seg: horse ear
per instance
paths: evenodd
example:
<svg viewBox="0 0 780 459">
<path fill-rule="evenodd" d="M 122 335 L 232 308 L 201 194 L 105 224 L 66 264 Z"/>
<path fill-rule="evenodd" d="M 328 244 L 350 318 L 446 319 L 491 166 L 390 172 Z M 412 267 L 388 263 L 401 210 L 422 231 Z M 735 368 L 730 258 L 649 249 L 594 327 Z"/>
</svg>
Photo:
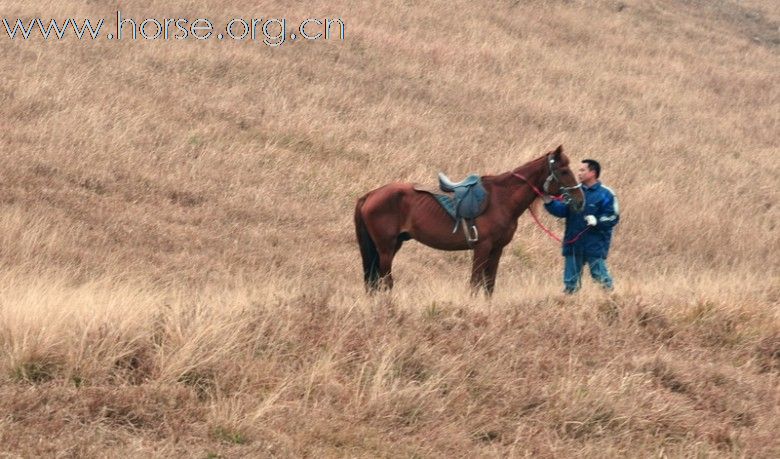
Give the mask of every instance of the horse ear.
<svg viewBox="0 0 780 459">
<path fill-rule="evenodd" d="M 561 145 L 559 145 L 554 152 L 554 156 L 555 160 L 559 160 L 563 152 L 563 146 Z"/>
</svg>

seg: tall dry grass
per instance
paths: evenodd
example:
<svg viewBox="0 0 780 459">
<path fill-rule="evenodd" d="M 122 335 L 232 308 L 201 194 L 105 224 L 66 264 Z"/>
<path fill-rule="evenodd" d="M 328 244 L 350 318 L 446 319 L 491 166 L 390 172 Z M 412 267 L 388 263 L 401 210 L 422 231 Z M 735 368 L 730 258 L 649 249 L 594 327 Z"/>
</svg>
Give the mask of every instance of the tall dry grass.
<svg viewBox="0 0 780 459">
<path fill-rule="evenodd" d="M 0 449 L 9 456 L 317 456 L 402 457 L 547 456 L 777 456 L 780 284 L 777 143 L 780 97 L 777 25 L 780 12 L 771 1 L 711 2 L 660 1 L 505 2 L 489 7 L 463 2 L 289 3 L 145 2 L 120 7 L 135 18 L 172 16 L 305 18 L 341 16 L 348 26 L 345 42 L 289 43 L 277 49 L 246 43 L 215 42 L 0 41 L 2 59 L 0 157 Z M 437 252 L 415 244 L 406 244 L 395 264 L 396 288 L 391 294 L 364 297 L 350 214 L 357 196 L 389 180 L 430 181 L 439 169 L 459 178 L 469 172 L 498 173 L 517 166 L 562 143 L 574 160 L 592 156 L 604 163 L 603 181 L 618 192 L 622 213 L 609 262 L 618 290 L 607 298 L 590 285 L 576 298 L 560 297 L 560 250 L 524 216 L 501 264 L 495 298 L 472 298 L 466 289 L 470 254 Z M 5 17 L 112 17 L 116 5 L 37 1 L 0 3 Z M 542 217 L 559 232 L 561 223 Z"/>
</svg>

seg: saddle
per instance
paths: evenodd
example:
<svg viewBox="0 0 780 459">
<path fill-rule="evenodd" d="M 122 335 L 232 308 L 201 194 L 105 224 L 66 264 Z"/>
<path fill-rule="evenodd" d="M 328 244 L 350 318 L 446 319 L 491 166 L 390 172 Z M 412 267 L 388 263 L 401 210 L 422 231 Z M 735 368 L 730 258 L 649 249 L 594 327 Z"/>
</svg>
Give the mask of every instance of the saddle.
<svg viewBox="0 0 780 459">
<path fill-rule="evenodd" d="M 441 172 L 438 174 L 439 184 L 439 189 L 445 193 L 436 192 L 415 185 L 416 190 L 430 192 L 453 219 L 455 223 L 452 233 L 456 233 L 459 225 L 462 226 L 467 242 L 471 245 L 478 241 L 478 233 L 474 220 L 486 210 L 488 202 L 486 190 L 482 184 L 480 176 L 473 174 L 468 176 L 460 182 L 454 182 Z"/>
</svg>

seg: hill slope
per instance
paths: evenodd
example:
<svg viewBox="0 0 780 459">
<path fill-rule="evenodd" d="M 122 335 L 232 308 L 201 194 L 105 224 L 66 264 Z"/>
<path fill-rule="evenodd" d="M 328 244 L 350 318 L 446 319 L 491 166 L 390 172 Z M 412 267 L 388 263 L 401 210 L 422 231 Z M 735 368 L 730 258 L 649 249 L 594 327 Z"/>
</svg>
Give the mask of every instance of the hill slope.
<svg viewBox="0 0 780 459">
<path fill-rule="evenodd" d="M 0 440 L 11 454 L 94 456 L 127 452 L 136 455 L 398 456 L 710 454 L 768 456 L 777 455 L 780 268 L 778 129 L 780 118 L 780 10 L 772 1 L 524 1 L 482 6 L 469 3 L 403 1 L 374 4 L 217 2 L 148 2 L 121 9 L 127 18 L 207 17 L 222 25 L 231 17 L 344 18 L 346 40 L 290 41 L 279 47 L 226 40 L 106 41 L 0 39 L 3 115 L 0 133 L 0 332 L 3 405 Z M 525 215 L 500 267 L 496 296 L 489 302 L 465 291 L 470 254 L 439 252 L 411 243 L 398 255 L 394 293 L 365 298 L 351 218 L 356 197 L 390 180 L 430 182 L 441 169 L 456 177 L 507 171 L 560 145 L 576 160 L 592 156 L 604 164 L 603 181 L 618 192 L 622 213 L 610 260 L 618 291 L 608 299 L 589 287 L 577 298 L 559 298 L 560 251 Z M 5 18 L 113 18 L 112 5 L 38 1 L 3 6 Z M 544 221 L 560 233 L 560 223 L 545 215 Z"/>
</svg>

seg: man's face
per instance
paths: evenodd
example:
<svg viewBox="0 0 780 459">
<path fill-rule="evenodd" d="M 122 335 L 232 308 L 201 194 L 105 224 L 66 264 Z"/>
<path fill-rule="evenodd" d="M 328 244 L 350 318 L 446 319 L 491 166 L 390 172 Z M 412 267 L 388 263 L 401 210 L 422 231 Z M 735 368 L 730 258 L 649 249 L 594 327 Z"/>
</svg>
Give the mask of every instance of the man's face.
<svg viewBox="0 0 780 459">
<path fill-rule="evenodd" d="M 595 179 L 595 171 L 591 171 L 586 163 L 581 163 L 578 170 L 578 180 L 581 182 L 587 182 L 591 180 Z"/>
</svg>

